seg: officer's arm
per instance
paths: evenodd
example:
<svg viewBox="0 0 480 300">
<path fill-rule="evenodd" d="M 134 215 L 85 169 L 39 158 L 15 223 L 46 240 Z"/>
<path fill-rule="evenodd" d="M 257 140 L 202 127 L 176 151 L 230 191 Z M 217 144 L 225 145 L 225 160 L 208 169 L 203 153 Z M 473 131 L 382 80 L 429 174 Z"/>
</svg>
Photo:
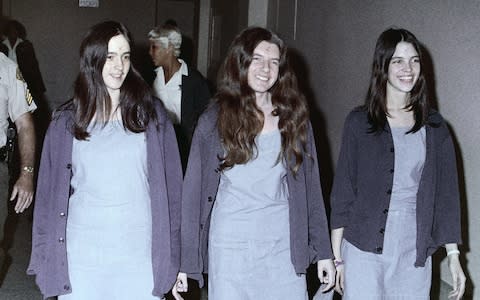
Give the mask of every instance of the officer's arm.
<svg viewBox="0 0 480 300">
<path fill-rule="evenodd" d="M 34 191 L 34 174 L 33 170 L 35 155 L 35 132 L 33 119 L 31 113 L 27 112 L 19 117 L 14 121 L 17 129 L 18 139 L 18 147 L 20 155 L 20 175 L 13 188 L 10 200 L 12 201 L 17 197 L 17 202 L 15 206 L 15 211 L 19 213 L 23 212 L 32 203 Z"/>
</svg>

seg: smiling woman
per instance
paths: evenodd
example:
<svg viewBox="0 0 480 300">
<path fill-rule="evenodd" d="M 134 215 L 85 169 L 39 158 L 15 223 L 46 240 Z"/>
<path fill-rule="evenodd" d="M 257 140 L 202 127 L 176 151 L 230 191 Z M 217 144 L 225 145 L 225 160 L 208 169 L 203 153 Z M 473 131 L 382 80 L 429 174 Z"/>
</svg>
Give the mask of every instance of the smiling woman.
<svg viewBox="0 0 480 300">
<path fill-rule="evenodd" d="M 461 243 L 460 224 L 460 208 L 455 155 L 451 137 L 445 122 L 439 113 L 430 109 L 424 75 L 422 71 L 423 55 L 420 43 L 412 33 L 404 29 L 392 29 L 383 32 L 378 39 L 375 50 L 369 89 L 364 106 L 354 109 L 348 116 L 345 122 L 342 144 L 331 197 L 331 238 L 337 269 L 335 290 L 343 295 L 343 299 L 429 299 L 432 266 L 431 255 L 440 247 L 446 247 L 454 288 L 449 298 L 461 299 L 465 288 L 465 276 L 460 264 L 457 243 Z"/>
<path fill-rule="evenodd" d="M 124 35 L 119 34 L 119 35 L 112 37 L 108 43 L 108 52 L 106 61 L 102 71 L 102 76 L 110 96 L 114 108 L 116 108 L 119 103 L 120 89 L 130 69 L 130 46 Z"/>
<path fill-rule="evenodd" d="M 181 272 L 178 277 L 180 281 L 173 290 L 186 291 L 186 276 L 202 281 L 202 273 L 208 273 L 209 287 L 208 300 L 247 300 L 308 299 L 305 276 L 306 268 L 312 263 L 317 263 L 319 280 L 329 289 L 334 285 L 334 268 L 321 189 L 315 144 L 305 99 L 298 88 L 296 78 L 288 63 L 287 47 L 277 35 L 264 28 L 255 27 L 245 29 L 232 42 L 220 74 L 215 102 L 200 118 L 193 139 L 185 180 L 182 198 L 182 239 Z"/>
<path fill-rule="evenodd" d="M 161 299 L 173 286 L 179 266 L 180 197 L 181 193 L 182 173 L 173 127 L 160 103 L 155 101 L 147 85 L 130 62 L 131 38 L 128 30 L 119 22 L 109 21 L 94 25 L 84 39 L 80 48 L 80 72 L 75 83 L 75 97 L 57 110 L 47 133 L 42 153 L 34 214 L 32 252 L 28 273 L 37 276 L 36 280 L 44 297 L 57 296 L 60 300 L 103 299 Z"/>
</svg>

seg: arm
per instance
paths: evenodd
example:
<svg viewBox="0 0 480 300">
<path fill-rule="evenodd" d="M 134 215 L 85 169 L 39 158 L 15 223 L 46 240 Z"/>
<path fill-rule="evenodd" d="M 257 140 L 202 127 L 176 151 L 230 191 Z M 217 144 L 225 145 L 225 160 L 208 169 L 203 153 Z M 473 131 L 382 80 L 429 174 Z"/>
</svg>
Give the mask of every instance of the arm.
<svg viewBox="0 0 480 300">
<path fill-rule="evenodd" d="M 178 277 L 181 281 L 181 285 L 177 287 L 179 291 L 187 291 L 188 287 L 186 279 L 187 276 L 202 283 L 203 278 L 202 273 L 202 267 L 200 261 L 200 222 L 201 208 L 202 186 L 202 153 L 201 149 L 202 137 L 202 128 L 201 123 L 194 134 L 183 185 L 182 194 L 182 205 L 181 238 L 181 258 L 180 273 Z"/>
<path fill-rule="evenodd" d="M 459 256 L 460 252 L 459 252 L 457 244 L 453 243 L 450 243 L 445 245 L 446 250 L 448 259 L 448 266 L 450 270 L 452 276 L 453 284 L 453 290 L 450 292 L 448 297 L 457 300 L 461 299 L 465 291 L 465 287 L 466 277 L 461 266 Z"/>
<path fill-rule="evenodd" d="M 166 126 L 164 144 L 166 157 L 165 162 L 167 185 L 169 197 L 169 206 L 171 222 L 171 229 L 172 251 L 175 256 L 174 261 L 180 262 L 180 252 L 181 240 L 180 236 L 181 216 L 181 193 L 182 173 L 179 153 L 177 145 L 176 138 L 173 126 L 168 118 L 166 118 Z M 183 299 L 178 292 L 186 292 L 188 287 L 182 285 L 183 281 L 177 280 L 172 289 L 172 294 L 176 300 L 181 300 Z M 185 275 L 185 283 L 187 282 Z"/>
<path fill-rule="evenodd" d="M 356 196 L 354 187 L 356 183 L 353 177 L 356 172 L 355 155 L 356 144 L 354 134 L 350 129 L 351 123 L 351 118 L 352 114 L 350 114 L 345 121 L 340 152 L 335 175 L 331 199 L 331 206 L 332 210 L 331 215 L 331 240 L 333 253 L 335 258 L 336 268 L 335 289 L 339 294 L 343 295 L 344 283 L 344 271 L 343 260 L 341 250 L 341 246 L 344 234 L 344 230 L 348 223 L 348 214 L 351 205 Z"/>
<path fill-rule="evenodd" d="M 341 251 L 341 245 L 343 237 L 344 227 L 340 227 L 331 231 L 331 239 L 332 247 L 335 259 L 335 262 L 337 262 L 336 270 L 335 289 L 340 295 L 343 295 L 344 283 L 344 269 L 342 256 Z"/>
<path fill-rule="evenodd" d="M 50 232 L 48 224 L 51 201 L 54 201 L 55 196 L 52 191 L 54 183 L 59 180 L 52 175 L 55 174 L 54 168 L 55 156 L 58 156 L 58 153 L 53 153 L 55 149 L 59 149 L 54 141 L 56 135 L 55 121 L 52 121 L 47 131 L 44 141 L 40 162 L 36 192 L 32 230 L 32 251 L 30 257 L 30 262 L 27 270 L 27 274 L 32 275 L 38 275 L 43 269 L 45 262 L 45 249 L 47 244 L 48 236 Z M 60 141 L 57 137 L 56 139 L 57 143 Z"/>
<path fill-rule="evenodd" d="M 32 115 L 28 112 L 18 117 L 15 121 L 15 124 L 17 128 L 18 136 L 18 141 L 20 156 L 20 167 L 22 168 L 19 177 L 15 183 L 11 194 L 10 201 L 17 199 L 17 202 L 15 206 L 15 210 L 18 214 L 22 212 L 32 204 L 34 190 L 34 176 L 33 171 L 35 152 L 35 133 Z"/>
<path fill-rule="evenodd" d="M 317 274 L 321 283 L 327 285 L 322 289 L 322 293 L 329 290 L 335 285 L 335 268 L 331 257 L 332 255 L 329 243 L 329 238 L 328 227 L 320 180 L 319 167 L 317 160 L 317 154 L 311 125 L 309 123 L 308 130 L 308 152 L 312 157 L 305 157 L 305 165 L 309 167 L 306 168 L 307 197 L 309 220 L 309 243 L 311 253 L 310 255 L 313 261 L 317 261 Z"/>
</svg>

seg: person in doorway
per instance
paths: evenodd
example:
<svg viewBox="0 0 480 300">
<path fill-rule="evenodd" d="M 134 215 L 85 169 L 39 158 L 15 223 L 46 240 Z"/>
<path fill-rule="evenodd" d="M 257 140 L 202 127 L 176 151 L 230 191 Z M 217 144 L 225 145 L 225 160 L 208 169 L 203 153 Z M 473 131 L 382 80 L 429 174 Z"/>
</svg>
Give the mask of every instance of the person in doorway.
<svg viewBox="0 0 480 300">
<path fill-rule="evenodd" d="M 460 207 L 455 153 L 452 139 L 446 124 L 441 115 L 430 108 L 424 71 L 424 56 L 420 42 L 412 33 L 404 29 L 391 28 L 383 32 L 379 37 L 376 44 L 369 88 L 364 105 L 353 110 L 346 118 L 341 148 L 335 175 L 331 199 L 331 240 L 337 268 L 336 289 L 346 299 L 430 299 L 431 275 L 431 255 L 441 246 L 445 247 L 454 288 L 449 297 L 460 300 L 464 292 L 466 279 L 459 260 L 459 252 L 457 244 L 461 242 Z"/>
<path fill-rule="evenodd" d="M 47 132 L 42 153 L 34 214 L 32 250 L 28 273 L 36 276 L 36 281 L 44 297 L 58 296 L 59 300 L 96 299 L 162 299 L 175 283 L 180 261 L 180 215 L 182 171 L 173 127 L 161 104 L 155 100 L 150 89 L 130 62 L 132 39 L 126 26 L 114 21 L 106 21 L 92 27 L 82 42 L 80 49 L 80 71 L 75 82 L 73 99 L 57 110 Z"/>
<path fill-rule="evenodd" d="M 174 125 L 182 162 L 183 171 L 185 171 L 187 163 L 192 136 L 199 117 L 206 107 L 210 99 L 210 93 L 207 82 L 199 72 L 186 64 L 183 60 L 179 58 L 182 41 L 182 36 L 180 30 L 176 26 L 169 23 L 151 30 L 148 34 L 150 45 L 149 53 L 156 68 L 156 77 L 153 84 L 153 88 L 155 96 L 161 99 Z"/>
<path fill-rule="evenodd" d="M 296 78 L 288 64 L 287 47 L 277 35 L 265 28 L 253 27 L 244 30 L 234 39 L 223 65 L 218 82 L 218 91 L 214 98 L 214 104 L 201 116 L 193 138 L 191 150 L 183 187 L 182 208 L 182 241 L 181 270 L 174 292 L 187 291 L 187 276 L 202 282 L 202 273 L 208 273 L 208 300 L 299 299 L 308 299 L 305 276 L 307 267 L 312 263 L 317 263 L 319 280 L 325 284 L 325 290 L 333 288 L 335 276 L 327 223 L 321 189 L 316 151 L 312 128 L 308 120 L 308 111 L 305 99 L 298 89 Z"/>
</svg>

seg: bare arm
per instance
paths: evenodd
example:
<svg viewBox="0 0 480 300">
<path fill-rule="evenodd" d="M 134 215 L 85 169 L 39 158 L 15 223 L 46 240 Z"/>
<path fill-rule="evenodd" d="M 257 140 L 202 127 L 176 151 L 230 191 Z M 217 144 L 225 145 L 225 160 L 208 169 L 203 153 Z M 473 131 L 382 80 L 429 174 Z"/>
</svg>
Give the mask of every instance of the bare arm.
<svg viewBox="0 0 480 300">
<path fill-rule="evenodd" d="M 17 128 L 18 136 L 18 141 L 20 156 L 20 164 L 21 170 L 20 175 L 13 187 L 12 194 L 10 198 L 10 202 L 17 198 L 17 202 L 15 206 L 15 210 L 18 214 L 22 212 L 32 204 L 34 190 L 34 173 L 29 170 L 24 170 L 25 167 L 33 167 L 35 158 L 35 135 L 34 124 L 32 116 L 29 112 L 23 114 L 14 121 Z"/>
<path fill-rule="evenodd" d="M 449 294 L 448 298 L 457 300 L 461 299 L 465 291 L 465 287 L 466 277 L 461 266 L 459 258 L 459 253 L 457 244 L 453 243 L 450 243 L 445 245 L 446 250 L 448 259 L 448 266 L 450 270 L 452 276 L 453 284 L 453 290 Z"/>
<path fill-rule="evenodd" d="M 341 245 L 344 231 L 344 227 L 340 227 L 331 231 L 331 238 L 332 248 L 336 263 L 337 262 L 342 262 L 336 266 L 336 272 L 335 289 L 339 294 L 343 295 L 344 283 L 344 272 L 343 261 L 341 251 Z"/>
</svg>

